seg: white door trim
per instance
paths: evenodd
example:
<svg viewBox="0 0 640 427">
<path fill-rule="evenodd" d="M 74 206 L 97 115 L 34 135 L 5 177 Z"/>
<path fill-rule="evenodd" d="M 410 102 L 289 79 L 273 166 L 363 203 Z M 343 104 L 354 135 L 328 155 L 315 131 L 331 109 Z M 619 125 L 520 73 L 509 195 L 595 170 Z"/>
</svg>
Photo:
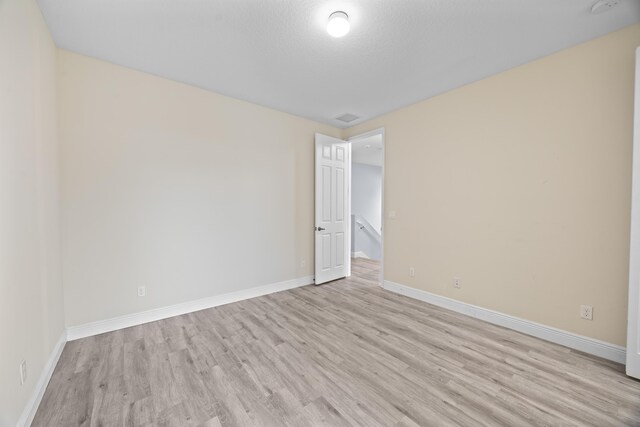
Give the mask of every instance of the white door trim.
<svg viewBox="0 0 640 427">
<path fill-rule="evenodd" d="M 347 138 L 347 142 L 351 142 L 377 135 L 381 135 L 382 139 L 382 156 L 383 160 L 382 165 L 381 213 L 381 222 L 382 226 L 381 233 L 381 251 L 380 268 L 379 285 L 383 287 L 384 277 L 384 239 L 386 227 L 385 222 L 386 219 L 385 214 L 385 156 L 386 149 L 385 136 L 385 130 L 384 126 L 370 131 Z M 349 215 L 351 215 L 351 195 L 349 198 Z M 351 175 L 349 175 L 349 187 L 351 190 Z M 350 259 L 349 261 L 349 267 L 348 274 L 351 275 L 350 264 Z M 350 228 L 351 221 L 349 221 L 349 226 Z M 352 233 L 350 229 L 348 233 Z"/>
<path fill-rule="evenodd" d="M 636 71 L 634 125 L 632 172 L 631 224 L 630 231 L 629 287 L 628 298 L 627 350 L 626 355 L 626 374 L 640 379 L 640 46 L 636 51 Z"/>
</svg>

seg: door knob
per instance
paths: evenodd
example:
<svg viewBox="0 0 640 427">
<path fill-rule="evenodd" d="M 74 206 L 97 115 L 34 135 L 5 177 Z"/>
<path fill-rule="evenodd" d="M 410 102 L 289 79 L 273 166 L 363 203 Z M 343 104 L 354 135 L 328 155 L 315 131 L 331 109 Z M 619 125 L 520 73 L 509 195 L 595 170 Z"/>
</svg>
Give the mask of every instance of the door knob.
<svg viewBox="0 0 640 427">
<path fill-rule="evenodd" d="M 324 231 L 325 229 L 326 228 L 320 227 L 316 227 L 316 231 Z"/>
</svg>

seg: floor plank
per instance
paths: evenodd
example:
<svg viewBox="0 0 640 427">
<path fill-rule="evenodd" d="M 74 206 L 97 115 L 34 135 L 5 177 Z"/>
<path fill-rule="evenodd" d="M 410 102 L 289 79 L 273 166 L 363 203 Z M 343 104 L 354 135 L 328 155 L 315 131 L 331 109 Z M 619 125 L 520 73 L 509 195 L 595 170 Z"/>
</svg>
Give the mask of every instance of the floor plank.
<svg viewBox="0 0 640 427">
<path fill-rule="evenodd" d="M 561 425 L 596 426 L 640 426 L 640 382 L 625 376 L 620 365 L 386 291 L 378 286 L 379 264 L 371 260 L 354 259 L 352 277 L 322 285 L 303 287 L 67 343 L 33 422 L 32 426 L 191 426 L 351 426 L 430 426 L 434 425 L 489 426 L 552 426 Z"/>
</svg>

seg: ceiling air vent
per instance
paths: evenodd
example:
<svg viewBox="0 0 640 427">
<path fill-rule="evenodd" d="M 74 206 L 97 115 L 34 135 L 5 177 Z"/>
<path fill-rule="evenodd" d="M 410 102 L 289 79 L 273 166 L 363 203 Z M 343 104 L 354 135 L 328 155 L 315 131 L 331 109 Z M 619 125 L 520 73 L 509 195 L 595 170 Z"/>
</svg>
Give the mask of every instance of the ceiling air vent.
<svg viewBox="0 0 640 427">
<path fill-rule="evenodd" d="M 345 123 L 349 123 L 353 121 L 358 119 L 359 117 L 353 114 L 347 113 L 348 114 L 344 114 L 336 118 L 336 119 Z"/>
</svg>

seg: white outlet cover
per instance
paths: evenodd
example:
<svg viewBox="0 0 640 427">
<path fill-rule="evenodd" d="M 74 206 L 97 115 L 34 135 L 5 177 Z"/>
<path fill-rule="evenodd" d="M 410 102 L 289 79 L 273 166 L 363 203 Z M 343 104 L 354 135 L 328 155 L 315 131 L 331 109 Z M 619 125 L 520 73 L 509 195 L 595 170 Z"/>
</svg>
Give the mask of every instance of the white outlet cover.
<svg viewBox="0 0 640 427">
<path fill-rule="evenodd" d="M 580 314 L 581 318 L 588 320 L 593 320 L 593 307 L 588 305 L 581 305 L 580 310 Z"/>
<path fill-rule="evenodd" d="M 144 297 L 146 293 L 145 287 L 143 286 L 139 287 L 138 288 L 138 296 L 140 297 Z"/>
</svg>

